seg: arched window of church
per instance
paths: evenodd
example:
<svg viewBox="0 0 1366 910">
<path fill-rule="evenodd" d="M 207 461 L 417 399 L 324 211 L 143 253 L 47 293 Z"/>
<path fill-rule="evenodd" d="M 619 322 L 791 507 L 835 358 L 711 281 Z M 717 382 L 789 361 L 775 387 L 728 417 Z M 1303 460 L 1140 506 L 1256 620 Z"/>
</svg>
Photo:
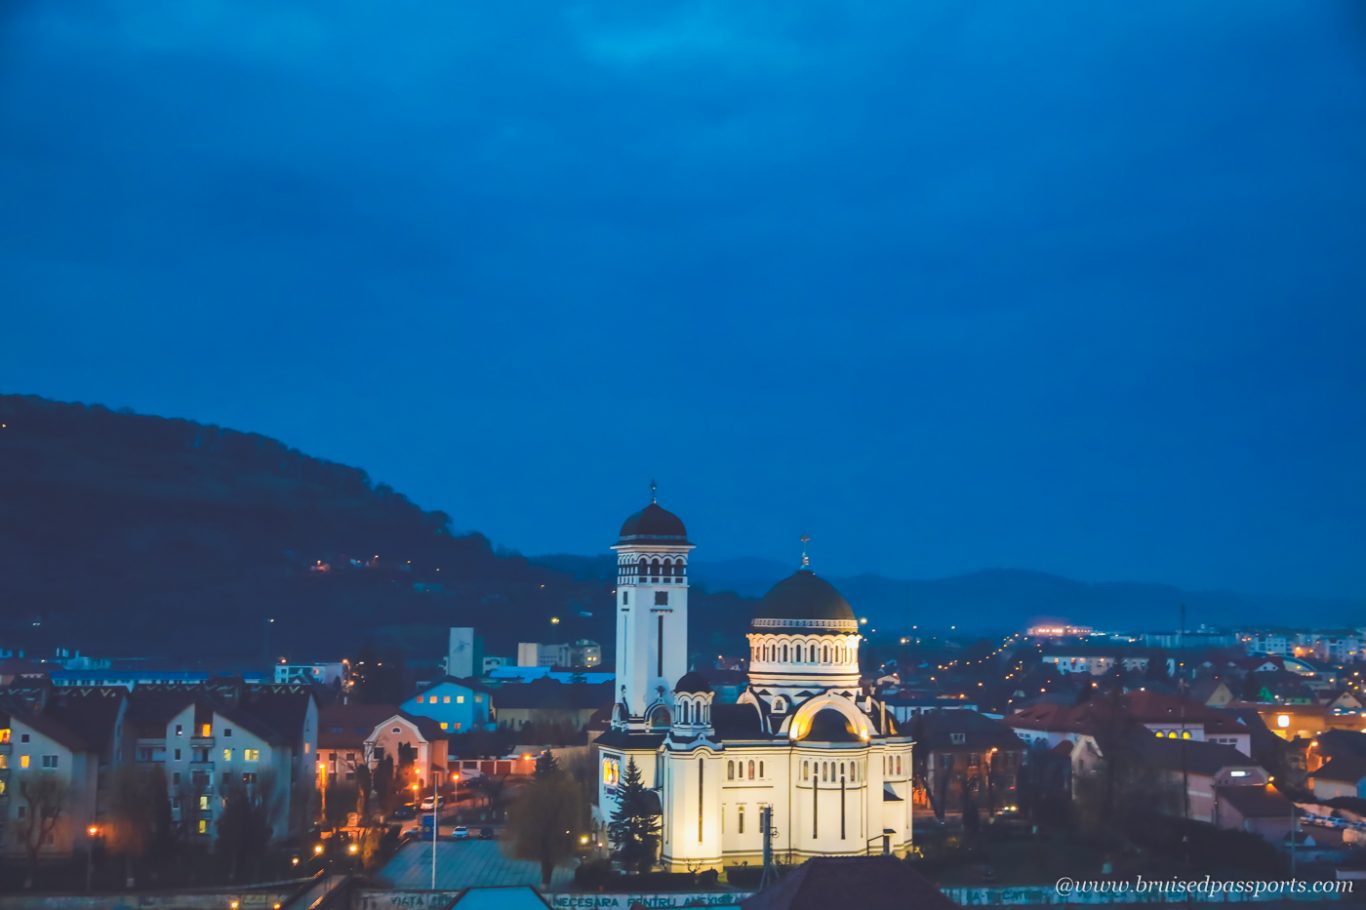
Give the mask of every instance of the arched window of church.
<svg viewBox="0 0 1366 910">
<path fill-rule="evenodd" d="M 902 760 L 901 755 L 898 754 L 896 757 L 896 774 L 901 776 L 902 772 Z"/>
<path fill-rule="evenodd" d="M 781 662 L 788 662 L 788 647 L 785 643 L 781 648 Z"/>
<path fill-rule="evenodd" d="M 807 760 L 803 760 L 801 768 L 801 778 L 803 782 L 807 781 L 809 777 L 809 769 Z"/>
<path fill-rule="evenodd" d="M 794 651 L 794 660 L 799 663 L 804 661 L 804 650 L 802 644 L 796 644 Z"/>
<path fill-rule="evenodd" d="M 727 780 L 734 780 L 734 773 L 735 769 L 733 760 L 727 760 Z"/>
<path fill-rule="evenodd" d="M 759 778 L 762 779 L 764 778 L 764 765 L 763 761 L 759 761 Z"/>
<path fill-rule="evenodd" d="M 755 764 L 754 760 L 749 760 L 748 765 L 748 779 L 751 780 L 755 779 Z"/>
<path fill-rule="evenodd" d="M 822 663 L 830 663 L 830 646 L 826 645 L 822 647 Z"/>
</svg>

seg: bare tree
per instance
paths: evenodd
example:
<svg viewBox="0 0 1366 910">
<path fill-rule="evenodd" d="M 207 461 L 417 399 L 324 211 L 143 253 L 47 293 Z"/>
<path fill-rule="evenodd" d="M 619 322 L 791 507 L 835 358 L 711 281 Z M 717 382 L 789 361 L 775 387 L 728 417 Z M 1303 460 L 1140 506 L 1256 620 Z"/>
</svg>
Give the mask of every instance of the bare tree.
<svg viewBox="0 0 1366 910">
<path fill-rule="evenodd" d="M 54 774 L 45 772 L 29 772 L 19 780 L 19 793 L 25 804 L 25 817 L 17 828 L 29 862 L 28 872 L 25 881 L 25 888 L 33 888 L 43 847 L 47 845 L 63 813 L 68 807 L 71 795 L 67 782 Z"/>
</svg>

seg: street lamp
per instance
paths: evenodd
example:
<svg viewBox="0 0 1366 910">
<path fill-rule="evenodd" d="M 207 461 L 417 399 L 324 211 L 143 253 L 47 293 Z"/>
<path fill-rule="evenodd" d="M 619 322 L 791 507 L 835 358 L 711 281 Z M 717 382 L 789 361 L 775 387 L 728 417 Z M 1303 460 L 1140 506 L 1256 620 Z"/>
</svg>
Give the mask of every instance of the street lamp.
<svg viewBox="0 0 1366 910">
<path fill-rule="evenodd" d="M 96 840 L 99 836 L 101 832 L 98 825 L 92 824 L 87 827 L 86 832 L 90 842 L 87 848 L 86 888 L 87 892 L 91 891 L 93 879 L 93 856 Z"/>
</svg>

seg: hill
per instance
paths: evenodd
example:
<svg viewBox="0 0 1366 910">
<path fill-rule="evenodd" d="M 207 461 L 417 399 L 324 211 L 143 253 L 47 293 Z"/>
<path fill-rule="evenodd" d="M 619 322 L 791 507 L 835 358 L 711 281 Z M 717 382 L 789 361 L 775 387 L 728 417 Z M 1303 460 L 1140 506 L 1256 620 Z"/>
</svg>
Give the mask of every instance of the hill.
<svg viewBox="0 0 1366 910">
<path fill-rule="evenodd" d="M 613 640 L 613 557 L 549 556 L 532 559 L 495 547 L 481 534 L 455 532 L 450 515 L 423 509 L 358 469 L 313 458 L 267 437 L 195 423 L 21 396 L 0 398 L 0 647 L 78 648 L 89 653 L 176 659 L 336 658 L 371 640 L 431 658 L 444 652 L 445 630 L 452 625 L 475 625 L 492 653 L 510 653 L 518 640 L 595 639 L 610 647 Z M 1044 617 L 1114 628 L 1171 628 L 1178 602 L 1189 604 L 1193 623 L 1283 623 L 1311 614 L 1317 623 L 1344 622 L 1357 613 L 1348 602 L 1270 600 L 1223 592 L 1188 592 L 1161 585 L 1084 583 L 1034 572 L 997 570 L 944 579 L 904 580 L 868 575 L 832 579 L 872 625 L 958 626 L 963 631 L 1010 630 Z M 694 563 L 690 638 L 695 655 L 740 651 L 751 601 L 792 568 L 758 559 Z"/>
<path fill-rule="evenodd" d="M 101 654 L 259 659 L 264 652 L 301 658 L 351 654 L 363 639 L 377 637 L 440 653 L 448 625 L 475 624 L 498 650 L 536 633 L 552 634 L 549 618 L 563 617 L 554 634 L 611 638 L 610 584 L 576 579 L 495 548 L 482 535 L 454 533 L 450 516 L 422 509 L 357 469 L 312 458 L 269 438 L 190 422 L 16 396 L 1 396 L 0 415 L 0 644 L 44 649 L 60 645 Z"/>
</svg>

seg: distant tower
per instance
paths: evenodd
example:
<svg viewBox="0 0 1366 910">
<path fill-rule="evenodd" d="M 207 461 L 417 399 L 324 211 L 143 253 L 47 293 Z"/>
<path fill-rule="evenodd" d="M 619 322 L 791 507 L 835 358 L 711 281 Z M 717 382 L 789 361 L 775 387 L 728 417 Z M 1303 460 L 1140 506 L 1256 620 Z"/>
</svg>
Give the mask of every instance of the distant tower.
<svg viewBox="0 0 1366 910">
<path fill-rule="evenodd" d="M 627 518 L 613 547 L 618 556 L 616 663 L 616 704 L 613 711 L 613 725 L 616 729 L 668 731 L 672 723 L 673 686 L 687 671 L 687 558 L 691 549 L 682 520 L 657 504 L 657 486 L 651 481 L 651 504 Z"/>
</svg>

